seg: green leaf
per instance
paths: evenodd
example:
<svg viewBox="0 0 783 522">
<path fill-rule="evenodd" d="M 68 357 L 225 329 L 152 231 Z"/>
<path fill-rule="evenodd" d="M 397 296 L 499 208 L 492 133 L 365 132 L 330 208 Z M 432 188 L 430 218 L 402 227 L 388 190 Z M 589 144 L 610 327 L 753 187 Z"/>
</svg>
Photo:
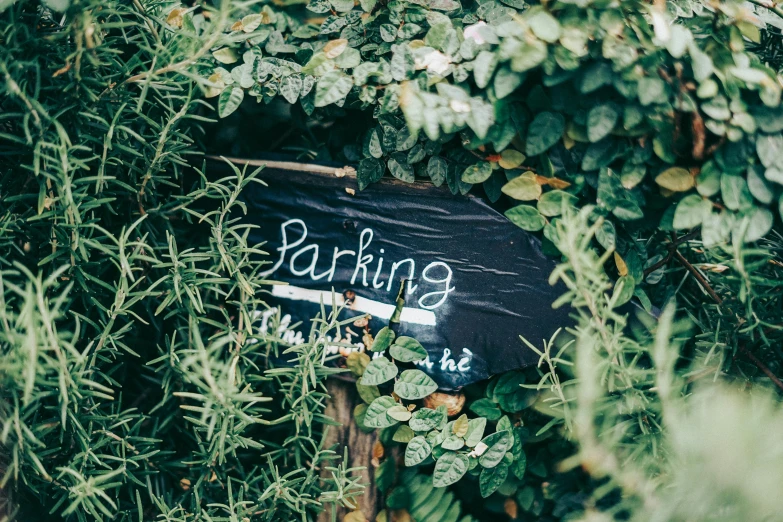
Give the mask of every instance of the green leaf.
<svg viewBox="0 0 783 522">
<path fill-rule="evenodd" d="M 358 393 L 360 397 L 365 403 L 370 404 L 376 399 L 380 397 L 380 392 L 377 386 L 368 386 L 357 383 L 356 385 Z"/>
<path fill-rule="evenodd" d="M 694 178 L 689 171 L 681 167 L 672 167 L 663 171 L 655 178 L 655 182 L 660 186 L 674 192 L 684 192 L 689 190 L 694 186 L 695 182 Z"/>
<path fill-rule="evenodd" d="M 361 160 L 357 173 L 357 179 L 360 190 L 364 190 L 370 184 L 380 181 L 382 178 L 385 170 L 385 166 L 382 161 L 374 158 L 365 158 Z"/>
<path fill-rule="evenodd" d="M 530 172 L 526 172 L 505 184 L 502 188 L 502 192 L 515 199 L 523 201 L 529 201 L 538 199 L 542 193 L 542 187 L 537 181 L 535 173 Z"/>
<path fill-rule="evenodd" d="M 542 195 L 539 199 L 537 206 L 538 210 L 542 215 L 550 217 L 557 216 L 561 214 L 564 208 L 575 206 L 578 200 L 575 195 L 559 190 L 552 190 Z"/>
<path fill-rule="evenodd" d="M 409 423 L 410 427 L 415 431 L 428 431 L 442 428 L 446 424 L 447 418 L 444 410 L 435 410 L 428 408 L 422 408 L 415 410 Z"/>
<path fill-rule="evenodd" d="M 376 336 L 371 347 L 371 351 L 376 352 L 382 352 L 388 349 L 391 344 L 394 340 L 396 336 L 395 332 L 387 326 L 381 329 Z M 402 360 L 400 359 L 395 357 L 395 359 Z"/>
<path fill-rule="evenodd" d="M 316 88 L 315 101 L 315 107 L 323 107 L 338 102 L 347 96 L 353 86 L 353 78 L 338 70 L 332 70 L 319 78 Z"/>
<path fill-rule="evenodd" d="M 555 43 L 560 38 L 561 32 L 561 28 L 559 22 L 541 6 L 535 6 L 528 9 L 525 13 L 525 19 L 535 35 L 535 36 L 548 43 Z"/>
<path fill-rule="evenodd" d="M 370 12 L 374 9 L 377 4 L 377 0 L 360 0 L 360 4 L 362 8 L 365 12 Z"/>
<path fill-rule="evenodd" d="M 764 176 L 764 171 L 758 165 L 754 165 L 747 168 L 747 182 L 750 193 L 760 202 L 766 205 L 771 204 L 774 198 L 774 194 L 767 181 Z"/>
<path fill-rule="evenodd" d="M 386 415 L 388 410 L 397 405 L 394 399 L 390 396 L 381 396 L 372 402 L 367 409 L 364 418 L 364 425 L 370 428 L 383 428 L 391 426 L 398 422 Z"/>
<path fill-rule="evenodd" d="M 411 467 L 421 463 L 431 454 L 432 449 L 431 447 L 423 436 L 415 436 L 409 442 L 405 450 L 404 460 L 405 466 Z"/>
<path fill-rule="evenodd" d="M 502 413 L 495 402 L 488 398 L 484 398 L 473 402 L 470 406 L 469 409 L 481 417 L 485 417 L 490 421 L 496 421 L 501 417 Z"/>
<path fill-rule="evenodd" d="M 280 93 L 290 104 L 294 104 L 297 100 L 303 88 L 303 79 L 298 75 L 290 75 L 283 78 L 280 85 Z"/>
<path fill-rule="evenodd" d="M 448 162 L 444 158 L 437 156 L 432 156 L 428 162 L 427 173 L 435 186 L 440 187 L 446 179 L 448 171 Z"/>
<path fill-rule="evenodd" d="M 492 168 L 490 162 L 480 161 L 479 163 L 467 167 L 463 172 L 461 176 L 462 181 L 466 183 L 475 184 L 481 183 L 488 179 L 492 174 Z"/>
<path fill-rule="evenodd" d="M 370 362 L 370 357 L 365 353 L 356 351 L 352 351 L 346 358 L 346 365 L 353 375 L 357 377 L 361 377 Z"/>
<path fill-rule="evenodd" d="M 335 11 L 343 13 L 348 12 L 352 10 L 354 6 L 353 0 L 329 0 L 329 2 Z"/>
<path fill-rule="evenodd" d="M 635 285 L 635 281 L 633 277 L 629 275 L 619 277 L 616 282 L 614 288 L 612 299 L 614 306 L 618 307 L 628 302 L 633 296 Z"/>
<path fill-rule="evenodd" d="M 427 353 L 423 346 L 416 340 L 407 336 L 401 336 L 395 341 L 390 350 L 390 355 L 396 360 L 403 362 L 414 362 L 423 360 L 427 358 Z"/>
<path fill-rule="evenodd" d="M 771 167 L 777 164 L 783 164 L 783 137 L 779 134 L 773 134 L 771 135 L 761 135 L 756 138 L 756 150 L 760 160 L 765 167 Z"/>
<path fill-rule="evenodd" d="M 381 356 L 372 360 L 365 370 L 360 382 L 364 385 L 380 385 L 394 378 L 397 374 L 398 370 L 394 363 L 385 357 Z"/>
<path fill-rule="evenodd" d="M 239 60 L 239 56 L 233 48 L 225 47 L 212 52 L 213 57 L 219 62 L 225 64 L 233 64 Z"/>
<path fill-rule="evenodd" d="M 498 163 L 501 168 L 506 169 L 514 169 L 520 166 L 526 159 L 525 155 L 518 151 L 513 149 L 507 149 L 501 152 L 501 158 Z"/>
<path fill-rule="evenodd" d="M 645 77 L 640 80 L 638 84 L 638 95 L 640 103 L 644 106 L 665 103 L 668 99 L 665 82 L 661 79 L 657 77 Z"/>
<path fill-rule="evenodd" d="M 748 189 L 747 183 L 745 179 L 739 176 L 726 174 L 721 175 L 721 193 L 723 201 L 726 207 L 732 210 L 738 210 L 750 207 L 753 205 L 752 197 Z"/>
<path fill-rule="evenodd" d="M 477 56 L 473 63 L 473 68 L 474 78 L 477 86 L 482 89 L 486 88 L 491 80 L 498 63 L 496 54 L 489 51 L 481 51 Z"/>
<path fill-rule="evenodd" d="M 221 118 L 225 118 L 237 110 L 244 98 L 244 91 L 238 87 L 226 87 L 221 93 L 218 99 L 218 113 Z"/>
<path fill-rule="evenodd" d="M 413 166 L 407 163 L 407 156 L 403 153 L 394 153 L 387 163 L 389 169 L 393 176 L 396 178 L 409 183 L 413 183 L 415 179 Z"/>
<path fill-rule="evenodd" d="M 487 498 L 499 488 L 504 482 L 508 476 L 509 466 L 505 463 L 501 462 L 500 464 L 492 468 L 486 468 L 482 469 L 479 480 L 481 497 Z"/>
<path fill-rule="evenodd" d="M 522 83 L 526 75 L 513 72 L 507 65 L 503 65 L 498 68 L 494 77 L 493 86 L 495 96 L 499 99 L 503 99 L 515 91 Z"/>
<path fill-rule="evenodd" d="M 520 450 L 519 454 L 515 456 L 514 461 L 511 466 L 512 471 L 517 478 L 523 480 L 526 468 L 527 458 L 525 452 Z"/>
<path fill-rule="evenodd" d="M 616 104 L 610 102 L 593 107 L 588 113 L 587 122 L 587 129 L 589 141 L 594 143 L 602 139 L 610 134 L 616 125 L 619 117 L 619 111 Z"/>
<path fill-rule="evenodd" d="M 405 443 L 409 443 L 415 436 L 414 432 L 409 426 L 405 425 L 401 425 L 395 432 L 392 438 L 395 442 Z"/>
<path fill-rule="evenodd" d="M 712 206 L 710 201 L 697 194 L 691 194 L 682 199 L 678 204 L 675 211 L 673 221 L 673 225 L 675 229 L 690 229 L 701 225 L 706 216 L 710 213 Z"/>
<path fill-rule="evenodd" d="M 469 464 L 468 458 L 464 455 L 452 452 L 447 452 L 437 460 L 433 474 L 433 483 L 434 487 L 445 487 L 457 482 L 467 471 Z"/>
<path fill-rule="evenodd" d="M 488 418 L 480 417 L 468 421 L 468 428 L 466 433 L 464 436 L 466 446 L 471 447 L 475 447 L 482 439 L 486 427 L 487 419 Z M 500 413 L 498 409 L 498 416 Z"/>
<path fill-rule="evenodd" d="M 543 153 L 559 141 L 563 134 L 565 127 L 565 121 L 562 115 L 558 113 L 546 112 L 542 112 L 537 115 L 530 124 L 528 128 L 526 146 L 526 155 L 533 156 Z"/>
<path fill-rule="evenodd" d="M 528 205 L 519 205 L 506 211 L 504 214 L 512 223 L 525 230 L 533 232 L 543 229 L 547 222 L 545 218 L 540 213 L 536 208 Z"/>
<path fill-rule="evenodd" d="M 448 435 L 441 445 L 443 449 L 449 450 L 456 451 L 462 448 L 465 444 L 462 438 L 455 435 Z"/>
<path fill-rule="evenodd" d="M 488 447 L 481 455 L 479 459 L 479 463 L 482 467 L 489 468 L 497 466 L 503 459 L 507 451 L 510 450 L 513 444 L 513 434 L 507 430 L 503 430 L 494 433 L 486 437 L 480 442 Z"/>
<path fill-rule="evenodd" d="M 408 400 L 412 400 L 421 399 L 429 395 L 437 390 L 438 386 L 430 377 L 420 370 L 414 369 L 402 371 L 399 379 L 394 386 L 395 393 L 401 398 Z M 365 372 L 364 378 L 366 378 L 367 372 Z"/>
<path fill-rule="evenodd" d="M 774 220 L 773 214 L 766 208 L 755 207 L 750 210 L 745 219 L 748 219 L 748 227 L 744 236 L 744 240 L 748 242 L 753 242 L 762 238 L 771 230 Z"/>
</svg>

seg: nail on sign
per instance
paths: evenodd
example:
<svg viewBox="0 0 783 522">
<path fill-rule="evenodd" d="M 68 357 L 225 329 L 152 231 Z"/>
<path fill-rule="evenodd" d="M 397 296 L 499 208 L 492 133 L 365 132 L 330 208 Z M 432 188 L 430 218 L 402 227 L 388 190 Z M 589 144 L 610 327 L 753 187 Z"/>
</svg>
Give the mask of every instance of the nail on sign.
<svg viewBox="0 0 783 522">
<path fill-rule="evenodd" d="M 333 167 L 268 162 L 260 177 L 269 185 L 249 184 L 245 193 L 249 221 L 261 227 L 251 231 L 250 243 L 265 241 L 270 263 L 263 271 L 271 279 L 289 284 L 272 286 L 270 304 L 281 307 L 283 318 L 279 333 L 289 342 L 303 341 L 309 331 L 309 322 L 320 310 L 320 303 L 331 304 L 334 292 L 338 306 L 350 298 L 344 317 L 370 315 L 369 328 L 373 335 L 390 321 L 401 280 L 407 278 L 406 296 L 398 335 L 414 336 L 428 351 L 428 359 L 417 364 L 445 390 L 456 389 L 498 373 L 536 363 L 539 357 L 522 343 L 520 335 L 537 345 L 569 322 L 566 310 L 553 310 L 551 304 L 563 291 L 548 284 L 547 279 L 556 262 L 541 252 L 539 239 L 511 224 L 503 215 L 476 196 L 453 196 L 448 190 L 425 183 L 410 184 L 386 179 L 359 192 L 354 176 L 335 177 Z M 356 350 L 365 350 L 362 327 L 347 327 L 341 341 L 350 342 Z M 259 329 L 269 330 L 274 309 L 259 317 Z"/>
</svg>

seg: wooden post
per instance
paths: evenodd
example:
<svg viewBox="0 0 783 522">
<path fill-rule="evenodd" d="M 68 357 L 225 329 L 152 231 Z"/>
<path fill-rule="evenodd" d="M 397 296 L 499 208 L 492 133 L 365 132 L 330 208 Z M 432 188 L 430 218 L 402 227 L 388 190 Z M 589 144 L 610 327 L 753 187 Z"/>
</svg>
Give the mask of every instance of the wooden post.
<svg viewBox="0 0 783 522">
<path fill-rule="evenodd" d="M 345 463 L 345 467 L 365 467 L 361 473 L 363 481 L 367 486 L 359 502 L 359 508 L 364 514 L 367 520 L 374 521 L 379 510 L 383 508 L 382 501 L 374 484 L 374 467 L 371 463 L 373 446 L 379 437 L 376 430 L 370 433 L 366 433 L 360 430 L 353 418 L 353 409 L 362 402 L 358 394 L 354 383 L 337 378 L 327 380 L 327 387 L 330 397 L 325 411 L 326 415 L 334 419 L 340 426 L 330 427 L 327 437 L 327 446 L 338 445 L 338 454 L 347 446 L 349 462 Z M 326 510 L 319 518 L 319 522 L 330 522 L 331 518 L 330 514 Z M 350 511 L 342 507 L 338 511 L 337 520 L 341 520 Z"/>
</svg>

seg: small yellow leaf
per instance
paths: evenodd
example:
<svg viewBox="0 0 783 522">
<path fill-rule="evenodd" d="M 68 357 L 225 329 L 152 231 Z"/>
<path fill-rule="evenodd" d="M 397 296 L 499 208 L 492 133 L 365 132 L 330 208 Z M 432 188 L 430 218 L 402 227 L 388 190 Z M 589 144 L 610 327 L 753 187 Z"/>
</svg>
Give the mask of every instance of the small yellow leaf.
<svg viewBox="0 0 783 522">
<path fill-rule="evenodd" d="M 324 47 L 323 51 L 327 58 L 332 59 L 337 57 L 343 53 L 346 49 L 348 45 L 348 39 L 337 39 L 329 41 Z"/>
<path fill-rule="evenodd" d="M 345 515 L 342 522 L 368 522 L 364 514 L 361 510 L 356 510 L 358 511 L 353 511 Z"/>
<path fill-rule="evenodd" d="M 169 14 L 166 20 L 167 24 L 168 24 L 174 27 L 181 28 L 183 24 L 183 15 L 187 10 L 184 8 L 174 8 Z"/>
<path fill-rule="evenodd" d="M 220 62 L 224 64 L 231 64 L 236 62 L 239 58 L 236 53 L 233 49 L 228 47 L 224 47 L 213 52 L 212 54 L 215 59 Z"/>
<path fill-rule="evenodd" d="M 233 31 L 240 31 L 243 29 L 243 25 L 242 21 L 237 21 L 231 26 L 230 30 Z"/>
<path fill-rule="evenodd" d="M 261 23 L 263 18 L 261 14 L 251 14 L 244 17 L 241 22 L 243 27 L 241 28 L 245 33 L 249 33 L 254 31 Z"/>
<path fill-rule="evenodd" d="M 212 98 L 217 96 L 221 93 L 225 86 L 225 84 L 222 79 L 222 76 L 218 73 L 216 73 L 211 75 L 208 79 L 210 83 L 215 85 L 205 87 L 205 98 Z"/>
<path fill-rule="evenodd" d="M 516 150 L 512 149 L 506 149 L 501 153 L 501 157 L 498 163 L 502 168 L 507 169 L 513 169 L 519 167 L 523 163 L 526 158 L 522 153 Z"/>
<path fill-rule="evenodd" d="M 655 179 L 656 183 L 660 186 L 674 192 L 684 192 L 690 190 L 694 185 L 694 178 L 687 169 L 680 167 L 671 167 L 660 173 Z"/>
<path fill-rule="evenodd" d="M 628 275 L 628 268 L 625 262 L 621 256 L 616 252 L 614 252 L 614 257 L 615 263 L 617 267 L 619 275 L 622 277 Z"/>
<path fill-rule="evenodd" d="M 523 201 L 528 201 L 538 199 L 542 193 L 541 185 L 537 182 L 536 175 L 531 172 L 526 172 L 521 175 L 511 180 L 502 187 L 502 192 L 515 199 Z"/>
<path fill-rule="evenodd" d="M 458 437 L 464 437 L 468 430 L 469 425 L 468 418 L 466 414 L 462 414 L 454 423 L 452 427 L 452 433 Z"/>
</svg>

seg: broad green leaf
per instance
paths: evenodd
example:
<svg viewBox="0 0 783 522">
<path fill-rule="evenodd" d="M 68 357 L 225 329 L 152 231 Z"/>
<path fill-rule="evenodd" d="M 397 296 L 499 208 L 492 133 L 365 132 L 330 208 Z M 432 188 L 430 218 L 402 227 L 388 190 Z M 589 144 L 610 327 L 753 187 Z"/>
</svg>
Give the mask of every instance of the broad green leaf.
<svg viewBox="0 0 783 522">
<path fill-rule="evenodd" d="M 263 15 L 256 13 L 250 14 L 242 18 L 242 31 L 246 33 L 251 33 L 257 29 L 261 23 L 263 19 Z"/>
<path fill-rule="evenodd" d="M 396 336 L 395 332 L 387 326 L 381 329 L 376 336 L 371 347 L 371 351 L 376 352 L 382 352 L 388 349 L 391 344 L 394 340 Z M 395 359 L 402 360 L 395 357 L 392 355 Z"/>
<path fill-rule="evenodd" d="M 239 60 L 239 56 L 233 48 L 225 47 L 212 52 L 212 56 L 219 62 L 225 64 L 233 64 Z"/>
<path fill-rule="evenodd" d="M 589 112 L 587 118 L 587 131 L 589 141 L 593 143 L 598 141 L 609 135 L 616 125 L 619 117 L 619 111 L 616 104 L 609 102 L 593 107 Z"/>
<path fill-rule="evenodd" d="M 571 207 L 575 206 L 578 200 L 575 195 L 559 190 L 553 190 L 541 195 L 537 204 L 538 211 L 545 216 L 551 217 L 560 215 L 565 208 Z"/>
<path fill-rule="evenodd" d="M 428 408 L 422 408 L 414 411 L 411 419 L 409 422 L 409 426 L 415 431 L 428 431 L 442 428 L 445 424 L 447 419 L 445 412 L 440 410 L 435 410 Z"/>
<path fill-rule="evenodd" d="M 633 296 L 635 285 L 635 281 L 633 277 L 629 275 L 619 277 L 615 284 L 612 299 L 613 306 L 619 307 L 628 302 Z"/>
<path fill-rule="evenodd" d="M 761 135 L 756 138 L 756 150 L 760 160 L 765 167 L 771 167 L 777 164 L 783 165 L 783 137 L 779 134 L 772 134 L 770 135 Z"/>
<path fill-rule="evenodd" d="M 511 470 L 518 479 L 523 480 L 526 468 L 527 459 L 526 455 L 524 451 L 520 451 L 520 453 L 515 455 L 514 461 L 511 466 Z"/>
<path fill-rule="evenodd" d="M 774 220 L 773 214 L 768 209 L 759 207 L 755 207 L 750 210 L 745 218 L 748 222 L 748 226 L 744 238 L 745 241 L 750 242 L 756 241 L 762 238 L 771 230 Z"/>
<path fill-rule="evenodd" d="M 462 181 L 466 183 L 475 184 L 482 183 L 492 175 L 492 168 L 490 163 L 481 160 L 479 163 L 468 167 L 464 170 L 461 176 Z"/>
<path fill-rule="evenodd" d="M 416 340 L 407 336 L 399 336 L 389 350 L 392 358 L 401 362 L 411 362 L 420 361 L 426 359 L 427 353 L 423 346 Z"/>
<path fill-rule="evenodd" d="M 526 142 L 526 155 L 533 156 L 543 153 L 559 141 L 563 134 L 565 127 L 565 121 L 562 115 L 558 113 L 546 112 L 542 112 L 537 115 L 530 124 L 528 128 Z"/>
<path fill-rule="evenodd" d="M 415 437 L 415 433 L 413 431 L 408 425 L 402 425 L 397 428 L 392 438 L 395 442 L 408 443 Z"/>
<path fill-rule="evenodd" d="M 225 118 L 237 110 L 244 98 L 244 91 L 238 87 L 232 87 L 228 86 L 222 91 L 218 99 L 218 113 L 221 118 Z"/>
<path fill-rule="evenodd" d="M 397 405 L 394 399 L 390 396 L 381 396 L 372 402 L 367 409 L 364 418 L 364 425 L 370 428 L 383 428 L 391 426 L 398 422 L 387 415 L 388 410 Z"/>
<path fill-rule="evenodd" d="M 502 192 L 515 199 L 523 201 L 529 201 L 538 199 L 542 193 L 542 186 L 537 182 L 536 175 L 531 172 L 526 172 L 510 181 L 503 186 Z"/>
<path fill-rule="evenodd" d="M 482 467 L 489 468 L 497 466 L 501 462 L 505 455 L 511 448 L 513 444 L 513 434 L 507 430 L 503 430 L 492 434 L 486 437 L 481 442 L 488 447 L 482 454 L 479 459 L 479 463 Z"/>
<path fill-rule="evenodd" d="M 383 176 L 385 170 L 385 166 L 382 161 L 374 158 L 365 158 L 359 163 L 359 167 L 357 173 L 357 179 L 360 191 L 362 190 L 372 183 L 379 181 Z"/>
<path fill-rule="evenodd" d="M 346 365 L 353 375 L 357 377 L 361 377 L 370 362 L 370 357 L 365 353 L 356 351 L 352 351 L 346 358 Z"/>
<path fill-rule="evenodd" d="M 432 450 L 429 444 L 423 436 L 414 436 L 406 446 L 404 460 L 405 466 L 414 466 L 421 463 L 430 455 Z"/>
<path fill-rule="evenodd" d="M 697 194 L 691 194 L 682 199 L 678 204 L 675 211 L 673 221 L 673 225 L 675 229 L 688 229 L 700 226 L 705 218 L 711 212 L 712 205 L 710 201 Z"/>
<path fill-rule="evenodd" d="M 774 198 L 774 194 L 769 183 L 764 177 L 764 171 L 758 165 L 752 165 L 746 170 L 747 174 L 747 181 L 749 190 L 754 197 L 760 202 L 766 205 L 771 204 Z"/>
<path fill-rule="evenodd" d="M 399 153 L 394 153 L 387 163 L 389 169 L 393 176 L 396 178 L 409 183 L 413 183 L 415 179 L 413 166 L 407 163 L 407 158 L 405 154 L 397 152 Z"/>
<path fill-rule="evenodd" d="M 641 78 L 638 83 L 638 95 L 640 103 L 645 106 L 664 103 L 669 100 L 666 91 L 666 86 L 663 80 L 655 76 Z"/>
<path fill-rule="evenodd" d="M 662 172 L 655 178 L 655 182 L 660 186 L 674 192 L 684 192 L 689 190 L 694 187 L 695 182 L 694 178 L 687 169 L 680 167 L 670 167 Z"/>
<path fill-rule="evenodd" d="M 522 204 L 505 211 L 505 216 L 513 223 L 523 229 L 532 232 L 538 231 L 544 228 L 546 224 L 546 220 L 535 207 Z"/>
<path fill-rule="evenodd" d="M 501 486 L 508 476 L 509 467 L 506 463 L 502 462 L 500 464 L 492 468 L 486 468 L 482 469 L 479 480 L 481 497 L 487 498 Z"/>
<path fill-rule="evenodd" d="M 303 79 L 298 75 L 290 75 L 283 78 L 280 85 L 280 94 L 291 104 L 296 102 L 302 90 L 303 84 Z"/>
<path fill-rule="evenodd" d="M 473 68 L 474 78 L 477 86 L 482 89 L 487 87 L 497 66 L 497 54 L 487 51 L 481 51 L 474 61 Z"/>
<path fill-rule="evenodd" d="M 526 159 L 525 155 L 518 151 L 513 149 L 507 149 L 501 152 L 501 158 L 498 163 L 501 168 L 506 169 L 514 169 L 520 166 Z"/>
<path fill-rule="evenodd" d="M 376 399 L 380 397 L 380 392 L 377 386 L 367 386 L 357 383 L 356 385 L 358 393 L 360 397 L 365 403 L 370 404 Z"/>
<path fill-rule="evenodd" d="M 442 448 L 448 450 L 456 451 L 462 448 L 465 444 L 462 438 L 455 435 L 450 435 L 441 443 Z"/>
<path fill-rule="evenodd" d="M 721 185 L 721 196 L 726 207 L 732 210 L 738 210 L 747 208 L 753 206 L 753 200 L 748 188 L 746 180 L 740 176 L 725 174 L 721 175 L 720 187 Z"/>
<path fill-rule="evenodd" d="M 446 179 L 448 170 L 448 162 L 444 158 L 437 156 L 432 156 L 428 162 L 427 173 L 434 185 L 440 187 Z"/>
<path fill-rule="evenodd" d="M 399 379 L 394 386 L 395 393 L 401 398 L 409 400 L 414 400 L 423 398 L 438 390 L 438 386 L 430 377 L 420 370 L 414 369 L 402 371 Z M 366 378 L 367 370 L 363 378 Z"/>
<path fill-rule="evenodd" d="M 323 107 L 338 102 L 347 96 L 353 86 L 353 78 L 338 70 L 334 70 L 327 73 L 318 79 L 314 103 L 316 107 Z"/>
<path fill-rule="evenodd" d="M 382 356 L 372 360 L 365 370 L 360 382 L 364 385 L 380 385 L 394 378 L 397 374 L 398 369 L 390 360 Z"/>
<path fill-rule="evenodd" d="M 475 447 L 481 440 L 483 436 L 488 418 L 480 417 L 479 418 L 468 420 L 468 428 L 464 436 L 466 446 L 471 447 Z M 500 414 L 498 410 L 498 415 Z"/>
<path fill-rule="evenodd" d="M 490 421 L 496 421 L 501 417 L 502 413 L 495 402 L 490 399 L 485 398 L 474 401 L 470 406 L 469 409 L 481 417 L 485 417 Z M 483 435 L 483 428 L 482 430 L 482 437 Z"/>
<path fill-rule="evenodd" d="M 525 13 L 525 19 L 535 35 L 542 40 L 549 43 L 553 43 L 557 42 L 561 34 L 561 28 L 559 22 L 541 6 L 535 6 L 528 9 Z"/>
<path fill-rule="evenodd" d="M 466 472 L 469 465 L 468 458 L 464 455 L 452 452 L 447 452 L 438 459 L 435 466 L 433 474 L 433 485 L 436 487 L 445 487 L 457 482 Z"/>
</svg>

